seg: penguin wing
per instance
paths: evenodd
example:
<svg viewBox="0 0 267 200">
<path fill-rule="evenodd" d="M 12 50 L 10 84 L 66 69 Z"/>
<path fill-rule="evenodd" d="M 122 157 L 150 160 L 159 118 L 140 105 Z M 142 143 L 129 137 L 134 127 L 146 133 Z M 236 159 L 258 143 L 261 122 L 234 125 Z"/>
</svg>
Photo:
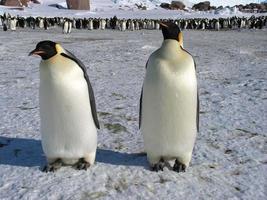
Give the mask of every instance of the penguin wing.
<svg viewBox="0 0 267 200">
<path fill-rule="evenodd" d="M 95 125 L 98 129 L 100 129 L 99 122 L 97 117 L 97 113 L 95 101 L 93 90 L 90 82 L 89 79 L 88 75 L 86 71 L 86 68 L 83 63 L 70 52 L 66 50 L 65 49 L 66 53 L 61 53 L 61 55 L 65 57 L 74 61 L 82 70 L 84 74 L 84 79 L 85 77 L 88 87 L 88 89 L 90 101 L 91 110 Z"/>
<path fill-rule="evenodd" d="M 141 124 L 142 112 L 142 104 L 143 92 L 143 88 L 142 86 L 141 96 L 140 97 L 139 112 L 139 130 L 141 128 Z M 147 70 L 148 60 L 147 62 L 145 67 Z"/>
<path fill-rule="evenodd" d="M 142 103 L 143 91 L 143 87 L 142 89 L 140 99 L 139 112 L 139 130 L 141 128 L 141 124 L 142 112 Z"/>
</svg>

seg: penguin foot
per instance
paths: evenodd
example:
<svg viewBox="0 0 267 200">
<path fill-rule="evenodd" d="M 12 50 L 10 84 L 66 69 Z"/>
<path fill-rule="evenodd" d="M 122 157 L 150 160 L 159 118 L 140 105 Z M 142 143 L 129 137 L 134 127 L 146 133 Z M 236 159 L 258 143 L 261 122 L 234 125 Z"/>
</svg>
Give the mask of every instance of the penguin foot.
<svg viewBox="0 0 267 200">
<path fill-rule="evenodd" d="M 73 165 L 73 168 L 79 170 L 86 170 L 90 167 L 90 163 L 86 161 L 85 160 L 84 158 L 80 158 L 78 162 Z"/>
<path fill-rule="evenodd" d="M 63 164 L 61 160 L 62 159 L 58 159 L 52 163 L 47 164 L 42 170 L 42 171 L 47 173 L 48 172 L 54 172 L 58 170 Z"/>
<path fill-rule="evenodd" d="M 163 171 L 163 168 L 166 167 L 169 169 L 171 168 L 170 164 L 166 161 L 165 162 L 163 158 L 161 158 L 159 162 L 153 165 L 151 169 L 153 170 L 151 171 L 157 171 L 155 172 L 162 171 Z"/>
<path fill-rule="evenodd" d="M 182 162 L 181 164 L 176 158 L 175 163 L 173 167 L 173 171 L 180 173 L 178 172 L 185 172 L 186 166 L 186 164 L 185 166 Z"/>
</svg>

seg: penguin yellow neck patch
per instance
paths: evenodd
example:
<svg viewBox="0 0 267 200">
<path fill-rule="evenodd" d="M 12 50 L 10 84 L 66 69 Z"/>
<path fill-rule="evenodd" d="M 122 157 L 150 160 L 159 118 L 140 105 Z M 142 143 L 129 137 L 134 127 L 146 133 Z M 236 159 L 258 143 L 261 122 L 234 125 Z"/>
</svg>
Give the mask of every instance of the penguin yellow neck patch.
<svg viewBox="0 0 267 200">
<path fill-rule="evenodd" d="M 181 31 L 178 35 L 178 41 L 181 47 L 183 48 L 183 35 Z"/>
<path fill-rule="evenodd" d="M 61 54 L 59 53 L 65 52 L 63 48 L 62 48 L 60 44 L 56 44 L 55 47 L 58 54 Z"/>
</svg>

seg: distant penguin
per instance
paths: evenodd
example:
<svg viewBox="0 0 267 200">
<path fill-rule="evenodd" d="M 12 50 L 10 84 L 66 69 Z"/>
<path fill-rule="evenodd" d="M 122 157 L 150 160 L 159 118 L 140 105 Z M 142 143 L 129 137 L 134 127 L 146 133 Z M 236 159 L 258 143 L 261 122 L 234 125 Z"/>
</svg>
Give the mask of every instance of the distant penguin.
<svg viewBox="0 0 267 200">
<path fill-rule="evenodd" d="M 3 20 L 1 14 L 0 16 L 0 27 L 4 26 L 3 25 Z"/>
<path fill-rule="evenodd" d="M 215 21 L 214 29 L 217 31 L 221 30 L 220 29 L 220 25 L 218 20 Z"/>
<path fill-rule="evenodd" d="M 100 28 L 101 30 L 105 30 L 106 26 L 106 20 L 105 19 L 101 19 L 100 22 Z"/>
<path fill-rule="evenodd" d="M 48 26 L 49 26 L 47 18 L 44 18 L 44 29 L 47 30 L 48 30 Z"/>
<path fill-rule="evenodd" d="M 89 19 L 88 30 L 93 30 L 93 19 L 89 18 L 91 19 Z"/>
<path fill-rule="evenodd" d="M 16 29 L 17 19 L 14 17 L 13 16 L 10 20 L 10 30 L 15 31 Z"/>
<path fill-rule="evenodd" d="M 106 28 L 109 29 L 111 28 L 110 21 L 110 19 L 106 18 Z"/>
<path fill-rule="evenodd" d="M 44 27 L 44 20 L 45 19 L 41 18 L 39 20 L 39 28 L 43 29 Z"/>
<path fill-rule="evenodd" d="M 72 30 L 72 21 L 70 20 L 68 20 L 68 28 L 67 33 L 70 34 Z"/>
<path fill-rule="evenodd" d="M 153 19 L 151 22 L 151 29 L 155 29 L 155 21 Z"/>
<path fill-rule="evenodd" d="M 136 29 L 136 30 L 140 30 L 139 24 L 138 20 L 136 20 L 134 21 Z"/>
<path fill-rule="evenodd" d="M 135 25 L 133 20 L 131 20 L 130 23 L 130 30 L 133 31 L 135 30 Z"/>
<path fill-rule="evenodd" d="M 160 25 L 158 21 L 155 23 L 155 29 L 158 30 L 160 29 Z"/>
<path fill-rule="evenodd" d="M 38 43 L 36 47 L 29 55 L 39 55 L 42 59 L 40 63 L 40 81 L 39 96 L 40 110 L 41 126 L 42 146 L 47 159 L 48 164 L 44 169 L 46 172 L 58 170 L 63 164 L 70 165 L 77 169 L 86 169 L 94 163 L 95 159 L 97 143 L 97 128 L 99 128 L 99 121 L 98 123 L 94 94 L 85 67 L 80 60 L 67 50 L 63 49 L 61 45 L 50 41 L 43 41 Z"/>
<path fill-rule="evenodd" d="M 67 34 L 71 33 L 72 28 L 72 24 L 71 21 L 70 21 L 67 19 L 66 19 L 63 24 L 63 34 Z"/>
<path fill-rule="evenodd" d="M 7 25 L 6 23 L 3 23 L 3 31 L 7 31 L 8 30 Z"/>
<path fill-rule="evenodd" d="M 189 166 L 198 128 L 198 106 L 197 83 L 195 65 L 194 61 L 191 55 L 182 48 L 182 34 L 178 26 L 171 22 L 161 23 L 164 40 L 161 47 L 152 54 L 147 61 L 145 78 L 140 100 L 140 112 L 139 125 L 144 138 L 144 146 L 152 170 L 157 171 L 162 170 L 165 166 L 177 172 L 184 171 Z M 169 160 L 175 160 L 174 166 L 170 166 Z"/>
<path fill-rule="evenodd" d="M 126 31 L 126 20 L 123 19 L 121 22 L 121 26 L 120 30 L 122 31 Z"/>
</svg>

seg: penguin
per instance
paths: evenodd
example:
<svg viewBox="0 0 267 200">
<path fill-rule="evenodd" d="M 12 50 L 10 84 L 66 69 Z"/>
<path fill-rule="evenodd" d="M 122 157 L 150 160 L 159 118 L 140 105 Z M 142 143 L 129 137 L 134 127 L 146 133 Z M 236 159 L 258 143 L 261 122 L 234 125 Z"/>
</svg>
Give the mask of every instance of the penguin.
<svg viewBox="0 0 267 200">
<path fill-rule="evenodd" d="M 88 30 L 93 30 L 93 19 L 91 18 L 89 19 Z"/>
<path fill-rule="evenodd" d="M 135 20 L 134 24 L 135 23 L 136 30 L 140 30 L 139 24 L 138 20 Z"/>
<path fill-rule="evenodd" d="M 3 31 L 7 31 L 8 29 L 6 23 L 4 23 L 3 26 Z"/>
<path fill-rule="evenodd" d="M 129 27 L 131 31 L 134 31 L 135 29 L 135 25 L 133 20 L 130 20 L 130 27 Z"/>
<path fill-rule="evenodd" d="M 45 19 L 41 18 L 39 20 L 39 28 L 42 29 L 44 28 L 44 20 Z"/>
<path fill-rule="evenodd" d="M 139 122 L 139 127 L 143 135 L 145 151 L 152 170 L 157 171 L 161 170 L 165 167 L 177 172 L 184 172 L 189 165 L 198 129 L 198 123 L 199 109 L 195 63 L 192 56 L 183 48 L 182 41 L 183 40 L 182 33 L 177 25 L 171 22 L 165 22 L 160 24 L 162 29 L 164 40 L 161 47 L 150 55 L 146 65 L 146 73 L 140 99 Z M 168 162 L 175 159 L 173 167 Z"/>
<path fill-rule="evenodd" d="M 217 31 L 221 30 L 220 29 L 220 25 L 218 20 L 216 19 L 215 18 L 215 22 L 214 29 Z"/>
<path fill-rule="evenodd" d="M 48 22 L 47 18 L 44 18 L 43 25 L 44 25 L 44 29 L 47 30 L 48 30 L 49 25 Z"/>
<path fill-rule="evenodd" d="M 156 21 L 155 24 L 155 29 L 158 30 L 160 29 L 160 25 L 158 21 Z"/>
<path fill-rule="evenodd" d="M 68 20 L 68 28 L 67 33 L 70 34 L 72 30 L 72 21 L 70 20 Z"/>
<path fill-rule="evenodd" d="M 63 24 L 63 29 L 62 30 L 63 34 L 67 34 L 71 33 L 72 25 L 71 21 L 69 19 L 65 19 L 65 20 Z"/>
<path fill-rule="evenodd" d="M 126 20 L 124 18 L 121 22 L 121 26 L 120 30 L 122 31 L 126 31 Z"/>
<path fill-rule="evenodd" d="M 17 19 L 14 17 L 13 16 L 10 20 L 10 30 L 12 31 L 16 31 L 16 29 Z"/>
<path fill-rule="evenodd" d="M 96 107 L 93 90 L 86 72 L 86 69 L 82 62 L 71 53 L 59 44 L 51 41 L 42 41 L 37 44 L 35 49 L 28 54 L 31 55 L 39 55 L 42 59 L 40 63 L 40 79 L 39 96 L 40 110 L 42 147 L 47 159 L 47 164 L 42 170 L 46 172 L 54 172 L 63 165 L 71 165 L 76 169 L 87 169 L 94 163 L 95 159 L 97 144 L 97 131 L 100 127 L 98 121 Z"/>
<path fill-rule="evenodd" d="M 100 22 L 100 28 L 101 30 L 105 30 L 106 26 L 106 20 L 105 19 L 101 19 Z"/>
</svg>

